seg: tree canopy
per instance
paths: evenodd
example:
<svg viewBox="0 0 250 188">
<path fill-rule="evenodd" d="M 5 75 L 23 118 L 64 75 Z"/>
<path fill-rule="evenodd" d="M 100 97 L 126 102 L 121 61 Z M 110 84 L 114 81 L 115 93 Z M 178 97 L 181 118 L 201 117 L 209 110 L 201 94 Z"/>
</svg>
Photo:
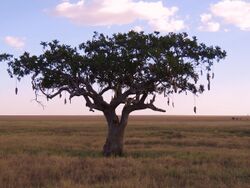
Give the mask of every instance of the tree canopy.
<svg viewBox="0 0 250 188">
<path fill-rule="evenodd" d="M 110 37 L 103 34 L 95 33 L 92 39 L 84 43 L 80 44 L 78 48 L 63 44 L 56 40 L 49 42 L 40 42 L 45 52 L 39 56 L 30 54 L 26 52 L 18 58 L 11 59 L 10 55 L 1 55 L 1 59 L 9 58 L 9 72 L 12 77 L 15 76 L 19 79 L 26 75 L 31 75 L 33 89 L 37 92 L 41 92 L 50 99 L 60 94 L 64 91 L 69 92 L 71 98 L 77 96 L 83 96 L 87 103 L 86 105 L 92 110 L 96 109 L 102 111 L 109 106 L 117 107 L 121 103 L 126 103 L 129 96 L 133 96 L 130 100 L 130 111 L 149 108 L 153 110 L 164 111 L 154 106 L 153 103 L 148 104 L 144 104 L 144 100 L 148 95 L 163 94 L 166 96 L 173 93 L 190 92 L 195 94 L 201 93 L 205 90 L 204 85 L 198 82 L 204 71 L 207 73 L 208 89 L 210 89 L 210 78 L 212 77 L 211 68 L 214 62 L 219 60 L 225 57 L 226 52 L 221 50 L 220 47 L 207 47 L 204 43 L 198 44 L 196 37 L 189 38 L 186 33 L 177 34 L 173 33 L 163 36 L 156 32 L 149 34 L 139 33 L 132 31 L 127 33 L 118 33 Z M 102 95 L 109 90 L 113 90 L 115 94 L 114 98 L 109 104 L 103 100 Z"/>
<path fill-rule="evenodd" d="M 27 75 L 31 75 L 32 87 L 37 95 L 40 91 L 49 99 L 59 96 L 65 91 L 69 93 L 70 99 L 74 97 L 83 96 L 86 102 L 86 105 L 91 111 L 98 110 L 103 112 L 110 128 L 114 124 L 126 125 L 128 117 L 130 113 L 137 110 L 150 109 L 157 111 L 165 112 L 165 110 L 155 106 L 154 102 L 157 95 L 162 94 L 166 97 L 174 93 L 190 92 L 196 95 L 205 91 L 205 87 L 200 78 L 204 75 L 207 80 L 207 89 L 210 90 L 210 81 L 214 76 L 211 70 L 214 62 L 218 62 L 226 56 L 226 52 L 217 46 L 208 46 L 198 42 L 196 37 L 190 37 L 185 33 L 170 33 L 166 35 L 162 35 L 158 32 L 148 34 L 131 31 L 127 33 L 118 33 L 111 36 L 107 36 L 103 34 L 95 33 L 92 39 L 80 44 L 78 47 L 73 47 L 63 44 L 56 40 L 49 42 L 41 42 L 44 52 L 40 55 L 30 55 L 27 51 L 17 58 L 7 54 L 0 55 L 0 61 L 4 60 L 8 62 L 10 76 L 19 79 Z M 105 101 L 103 95 L 111 90 L 113 93 L 112 101 Z M 117 116 L 115 110 L 120 104 L 124 104 L 120 120 Z"/>
</svg>

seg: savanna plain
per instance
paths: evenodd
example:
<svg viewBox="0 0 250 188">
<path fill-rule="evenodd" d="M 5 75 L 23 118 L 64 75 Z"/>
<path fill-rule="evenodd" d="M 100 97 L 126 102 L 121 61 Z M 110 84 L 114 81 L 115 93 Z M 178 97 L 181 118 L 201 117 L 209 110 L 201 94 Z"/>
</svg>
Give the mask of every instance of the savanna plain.
<svg viewBox="0 0 250 188">
<path fill-rule="evenodd" d="M 131 116 L 126 130 L 124 144 L 124 157 L 103 158 L 101 151 L 105 140 L 107 130 L 105 120 L 100 116 L 0 116 L 0 188 L 83 188 L 87 187 L 102 188 L 132 188 L 205 187 L 213 188 L 220 187 L 235 187 L 239 188 L 250 187 L 250 118 L 246 117 L 180 116 Z"/>
</svg>

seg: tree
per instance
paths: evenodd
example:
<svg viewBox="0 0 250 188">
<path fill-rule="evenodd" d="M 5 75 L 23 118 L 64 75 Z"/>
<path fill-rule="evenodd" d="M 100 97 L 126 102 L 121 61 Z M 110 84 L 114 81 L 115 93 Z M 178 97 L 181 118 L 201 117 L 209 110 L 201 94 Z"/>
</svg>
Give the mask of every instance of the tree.
<svg viewBox="0 0 250 188">
<path fill-rule="evenodd" d="M 121 155 L 123 151 L 123 143 L 124 133 L 130 113 L 134 111 L 148 109 L 161 112 L 166 111 L 157 107 L 154 104 L 156 96 L 163 95 L 166 97 L 175 93 L 190 92 L 196 95 L 203 92 L 206 88 L 198 82 L 205 71 L 207 73 L 208 89 L 210 89 L 210 81 L 213 76 L 211 72 L 211 68 L 214 62 L 225 58 L 226 52 L 219 47 L 209 47 L 202 43 L 198 43 L 196 37 L 189 38 L 186 33 L 182 33 L 178 34 L 172 33 L 163 36 L 158 32 L 148 34 L 129 31 L 131 32 L 114 34 L 110 37 L 103 34 L 95 33 L 92 39 L 74 48 L 68 45 L 61 44 L 56 40 L 49 42 L 41 42 L 44 52 L 40 55 L 30 55 L 27 51 L 17 58 L 7 54 L 0 55 L 0 60 L 8 62 L 8 71 L 11 77 L 16 77 L 20 80 L 24 76 L 31 75 L 32 87 L 36 94 L 43 93 L 48 99 L 52 99 L 57 96 L 61 96 L 64 91 L 68 92 L 70 98 L 81 96 L 85 99 L 86 105 L 90 111 L 98 110 L 103 112 L 107 122 L 108 131 L 106 141 L 103 147 L 103 152 L 104 156 L 117 155 Z M 104 99 L 103 94 L 112 92 L 112 99 L 108 101 Z M 118 116 L 116 110 L 119 105 L 123 105 L 120 117 Z"/>
</svg>

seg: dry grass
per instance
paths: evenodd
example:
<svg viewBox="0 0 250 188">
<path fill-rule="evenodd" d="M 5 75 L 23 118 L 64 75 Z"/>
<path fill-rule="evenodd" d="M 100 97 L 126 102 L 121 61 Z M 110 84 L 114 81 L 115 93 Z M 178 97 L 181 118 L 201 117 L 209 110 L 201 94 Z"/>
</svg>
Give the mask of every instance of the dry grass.
<svg viewBox="0 0 250 188">
<path fill-rule="evenodd" d="M 133 188 L 144 187 L 152 188 L 161 187 L 250 187 L 250 121 L 245 116 L 233 121 L 231 117 L 171 117 L 165 116 L 131 117 L 126 131 L 125 144 L 125 156 L 120 158 L 102 158 L 101 149 L 105 139 L 106 131 L 104 119 L 96 116 L 90 117 L 17 117 L 0 117 L 0 188 L 43 187 L 52 188 L 115 187 Z"/>
</svg>

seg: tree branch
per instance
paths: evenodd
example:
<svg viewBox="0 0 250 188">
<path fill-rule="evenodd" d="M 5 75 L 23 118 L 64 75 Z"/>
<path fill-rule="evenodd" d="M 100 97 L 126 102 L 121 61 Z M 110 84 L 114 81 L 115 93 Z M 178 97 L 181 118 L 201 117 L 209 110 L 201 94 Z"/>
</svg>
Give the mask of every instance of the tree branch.
<svg viewBox="0 0 250 188">
<path fill-rule="evenodd" d="M 147 94 L 145 94 L 147 93 L 143 94 L 142 98 L 141 98 L 139 103 L 129 104 L 131 105 L 126 105 L 123 110 L 123 113 L 128 113 L 128 114 L 134 111 L 139 110 L 150 109 L 154 111 L 165 112 L 167 111 L 163 109 L 157 107 L 153 104 L 155 101 L 156 96 L 154 95 L 152 99 L 151 99 L 149 103 L 144 104 L 146 97 L 147 99 Z"/>
<path fill-rule="evenodd" d="M 39 93 L 38 95 L 37 91 L 35 91 L 35 98 L 32 100 L 30 101 L 36 101 L 44 110 L 45 106 L 42 102 L 43 101 L 39 101 L 38 99 Z"/>
<path fill-rule="evenodd" d="M 92 102 L 90 101 L 92 100 L 90 100 L 88 95 L 83 95 L 84 99 L 85 97 L 86 102 L 86 106 L 90 108 L 89 111 L 90 111 L 94 112 L 93 108 L 94 109 L 102 111 L 103 109 L 104 108 L 99 108 L 101 107 L 96 105 Z"/>
<path fill-rule="evenodd" d="M 56 92 L 52 94 L 49 94 L 44 91 L 41 87 L 40 85 L 39 87 L 40 91 L 48 98 L 51 99 L 55 97 L 60 94 L 60 93 L 64 91 L 68 91 L 70 94 L 69 88 L 67 87 L 63 87 L 61 88 Z"/>
<path fill-rule="evenodd" d="M 145 107 L 150 109 L 154 111 L 165 112 L 167 111 L 163 109 L 157 107 L 152 104 L 146 104 L 146 106 Z"/>
<path fill-rule="evenodd" d="M 122 103 L 125 103 L 126 102 L 126 98 L 130 95 L 135 94 L 135 91 L 130 88 L 131 89 L 129 89 L 120 95 L 115 98 L 111 101 L 110 106 L 114 107 L 115 108 Z"/>
<path fill-rule="evenodd" d="M 106 87 L 99 92 L 99 95 L 102 95 L 107 91 L 113 88 L 110 86 L 108 86 Z"/>
<path fill-rule="evenodd" d="M 86 88 L 88 92 L 86 92 L 87 95 L 92 98 L 96 106 L 97 105 L 103 107 L 101 108 L 105 107 L 108 107 L 108 103 L 104 101 L 102 96 L 97 93 L 89 83 L 85 83 L 86 87 Z"/>
</svg>

